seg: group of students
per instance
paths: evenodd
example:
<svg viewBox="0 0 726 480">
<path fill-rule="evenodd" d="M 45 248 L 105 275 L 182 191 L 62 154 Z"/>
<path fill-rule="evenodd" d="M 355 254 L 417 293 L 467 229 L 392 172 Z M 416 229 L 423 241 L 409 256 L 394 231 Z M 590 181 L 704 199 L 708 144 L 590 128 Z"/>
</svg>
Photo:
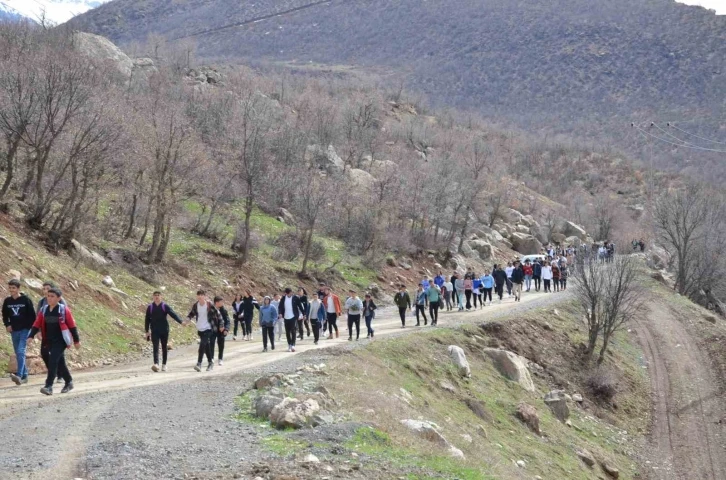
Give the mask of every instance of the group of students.
<svg viewBox="0 0 726 480">
<path fill-rule="evenodd" d="M 52 395 L 54 384 L 57 378 L 65 383 L 60 393 L 67 393 L 74 389 L 73 379 L 65 359 L 65 350 L 73 346 L 80 349 L 80 339 L 77 327 L 70 309 L 62 298 L 62 291 L 51 282 L 44 282 L 43 287 L 43 295 L 35 309 L 31 299 L 20 291 L 21 283 L 16 279 L 11 279 L 8 283 L 9 296 L 5 298 L 2 308 L 3 325 L 11 336 L 17 362 L 17 372 L 9 377 L 19 386 L 27 383 L 29 374 L 26 358 L 26 346 L 34 342 L 37 334 L 41 333 L 41 356 L 47 368 L 46 382 L 39 392 L 45 395 Z"/>
<path fill-rule="evenodd" d="M 320 289 L 309 298 L 306 290 L 301 287 L 295 295 L 290 287 L 285 290 L 283 295 L 265 296 L 261 304 L 255 299 L 250 290 L 246 290 L 244 295 L 236 295 L 231 305 L 234 327 L 232 339 L 237 340 L 241 329 L 241 341 L 253 341 L 253 323 L 255 311 L 257 311 L 262 334 L 263 352 L 275 349 L 275 338 L 279 344 L 284 328 L 288 352 L 295 352 L 296 343 L 312 333 L 314 345 L 318 344 L 321 333 L 330 339 L 339 338 L 337 320 L 343 313 L 347 314 L 349 341 L 353 341 L 353 332 L 355 328 L 355 341 L 360 339 L 361 317 L 365 320 L 368 338 L 373 338 L 374 332 L 372 323 L 377 307 L 369 293 L 362 300 L 355 291 L 351 290 L 344 304 L 328 285 L 320 284 Z M 184 321 L 161 297 L 161 292 L 154 292 L 153 301 L 146 309 L 145 331 L 147 339 L 153 342 L 153 372 L 167 371 L 167 360 L 169 329 L 168 317 L 183 325 L 195 324 L 199 338 L 198 356 L 195 371 L 201 371 L 205 356 L 207 361 L 207 371 L 214 370 L 215 345 L 218 353 L 217 366 L 223 366 L 225 340 L 229 333 L 231 325 L 230 318 L 222 297 L 217 296 L 210 302 L 205 291 L 199 290 L 196 299 Z M 161 347 L 161 365 L 159 361 L 159 351 Z"/>
</svg>

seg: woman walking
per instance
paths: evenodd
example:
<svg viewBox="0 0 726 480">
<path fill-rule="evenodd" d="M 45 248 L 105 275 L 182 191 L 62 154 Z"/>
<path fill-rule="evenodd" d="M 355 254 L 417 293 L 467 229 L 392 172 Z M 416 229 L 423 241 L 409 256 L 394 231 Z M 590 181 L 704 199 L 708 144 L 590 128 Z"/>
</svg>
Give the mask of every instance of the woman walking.
<svg viewBox="0 0 726 480">
<path fill-rule="evenodd" d="M 242 302 L 242 319 L 244 323 L 244 327 L 243 332 L 246 332 L 246 336 L 245 340 L 249 341 L 253 340 L 252 327 L 255 309 L 260 309 L 259 305 L 255 298 L 254 298 L 250 289 L 246 289 L 245 294 L 241 300 Z"/>
<path fill-rule="evenodd" d="M 494 286 L 494 278 L 487 269 L 485 275 L 481 278 L 483 293 L 483 305 L 486 305 L 487 296 L 489 299 L 489 306 L 492 302 L 492 293 Z"/>
<path fill-rule="evenodd" d="M 308 305 L 306 312 L 306 316 L 309 320 L 311 324 L 314 338 L 314 344 L 317 345 L 319 341 L 320 331 L 321 326 L 324 324 L 325 318 L 325 310 L 317 292 L 312 294 L 313 300 Z"/>
<path fill-rule="evenodd" d="M 299 336 L 299 340 L 303 340 L 303 327 L 307 328 L 307 337 L 311 336 L 310 335 L 310 321 L 307 315 L 305 313 L 298 321 Z M 300 302 L 302 306 L 302 312 L 308 312 L 309 303 L 306 290 L 301 286 L 298 291 L 298 297 L 300 298 Z"/>
<path fill-rule="evenodd" d="M 466 309 L 468 312 L 471 308 L 471 301 L 473 285 L 473 281 L 470 274 L 466 274 L 464 281 L 464 289 L 466 301 Z"/>
<path fill-rule="evenodd" d="M 431 325 L 436 327 L 438 318 L 438 313 L 441 301 L 441 294 L 439 286 L 435 284 L 431 284 L 427 292 L 427 296 L 429 305 L 429 311 L 431 319 Z"/>
<path fill-rule="evenodd" d="M 278 311 L 271 303 L 271 299 L 269 296 L 265 296 L 263 300 L 263 305 L 260 309 L 260 324 L 262 329 L 263 347 L 263 352 L 268 352 L 268 339 L 269 339 L 271 350 L 275 349 L 274 343 L 275 339 L 275 332 L 274 334 L 275 325 L 278 321 Z"/>
<path fill-rule="evenodd" d="M 463 279 L 457 277 L 455 280 L 455 289 L 457 293 L 458 311 L 464 311 L 464 294 L 463 296 L 464 288 L 464 284 L 465 284 Z"/>
<path fill-rule="evenodd" d="M 367 338 L 374 338 L 374 331 L 372 327 L 372 322 L 375 317 L 375 311 L 377 308 L 370 294 L 366 294 L 365 299 L 363 303 L 363 312 L 365 320 L 367 331 Z"/>
<path fill-rule="evenodd" d="M 553 262 L 551 266 L 552 272 L 552 281 L 554 288 L 554 292 L 559 292 L 560 288 L 560 269 L 556 260 L 555 262 Z"/>
<path fill-rule="evenodd" d="M 453 308 L 452 302 L 453 290 L 453 284 L 450 277 L 449 280 L 445 282 L 443 286 L 442 291 L 446 305 L 446 310 L 450 312 Z"/>
<path fill-rule="evenodd" d="M 542 272 L 543 288 L 544 292 L 551 292 L 551 283 L 553 276 L 552 268 L 547 260 L 542 267 Z"/>
<path fill-rule="evenodd" d="M 242 301 L 241 302 L 242 297 L 240 294 L 236 294 L 233 301 L 232 305 L 234 326 L 232 340 L 235 341 L 237 340 L 238 330 L 238 326 L 241 326 L 243 340 L 246 340 L 246 328 L 243 320 Z"/>
</svg>

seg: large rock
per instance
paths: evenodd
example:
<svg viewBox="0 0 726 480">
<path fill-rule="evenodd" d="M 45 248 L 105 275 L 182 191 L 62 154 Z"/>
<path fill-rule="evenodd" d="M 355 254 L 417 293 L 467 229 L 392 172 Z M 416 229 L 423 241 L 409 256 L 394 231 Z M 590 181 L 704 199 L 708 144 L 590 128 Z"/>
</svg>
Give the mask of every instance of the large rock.
<svg viewBox="0 0 726 480">
<path fill-rule="evenodd" d="M 514 209 L 510 208 L 505 208 L 502 212 L 502 216 L 506 221 L 507 223 L 511 224 L 515 224 L 522 223 L 523 215 L 522 213 Z"/>
<path fill-rule="evenodd" d="M 461 248 L 461 252 L 466 258 L 473 259 L 479 259 L 479 253 L 472 248 L 470 244 L 470 241 L 464 241 Z"/>
<path fill-rule="evenodd" d="M 346 180 L 351 192 L 360 196 L 365 195 L 370 195 L 375 185 L 375 178 L 369 173 L 364 170 L 358 169 L 348 169 L 345 174 Z"/>
<path fill-rule="evenodd" d="M 110 69 L 106 72 L 117 72 L 124 81 L 128 81 L 131 75 L 134 65 L 132 60 L 120 49 L 105 37 L 89 33 L 81 32 L 74 32 L 74 45 L 79 52 L 105 65 Z"/>
<path fill-rule="evenodd" d="M 574 246 L 575 248 L 579 248 L 582 244 L 582 240 L 578 237 L 574 236 L 570 236 L 565 239 L 565 244 Z"/>
<path fill-rule="evenodd" d="M 477 253 L 480 259 L 485 260 L 491 260 L 493 253 L 492 245 L 488 242 L 480 239 L 475 240 L 470 240 L 467 242 L 470 248 Z"/>
<path fill-rule="evenodd" d="M 280 208 L 278 212 L 278 217 L 282 219 L 283 223 L 287 225 L 295 226 L 296 225 L 296 221 L 294 215 L 288 210 L 284 208 Z"/>
<path fill-rule="evenodd" d="M 311 425 L 314 415 L 319 412 L 320 408 L 318 403 L 312 399 L 308 399 L 304 401 L 294 398 L 287 397 L 281 402 L 273 408 L 269 416 L 271 424 L 277 428 L 282 429 L 289 428 L 298 429 Z"/>
<path fill-rule="evenodd" d="M 305 159 L 308 163 L 312 163 L 328 173 L 333 174 L 343 173 L 342 172 L 345 166 L 344 162 L 338 155 L 332 145 L 328 145 L 327 149 L 319 145 L 311 145 L 306 148 Z"/>
<path fill-rule="evenodd" d="M 526 390 L 532 392 L 536 390 L 527 367 L 527 360 L 520 356 L 510 351 L 491 348 L 485 348 L 484 351 L 493 361 L 498 370 L 506 377 L 511 380 L 516 382 Z"/>
<path fill-rule="evenodd" d="M 584 228 L 572 222 L 568 221 L 564 221 L 556 225 L 555 232 L 564 234 L 566 237 L 575 236 L 583 240 L 587 239 L 587 234 Z"/>
<path fill-rule="evenodd" d="M 541 253 L 542 245 L 538 240 L 531 235 L 523 233 L 517 232 L 510 237 L 514 250 L 524 255 Z"/>
<path fill-rule="evenodd" d="M 103 285 L 108 287 L 111 288 L 116 286 L 115 283 L 111 277 L 107 275 L 102 279 L 102 283 Z"/>
<path fill-rule="evenodd" d="M 518 418 L 530 428 L 534 433 L 540 434 L 539 417 L 536 410 L 534 406 L 524 403 L 519 403 L 516 413 L 517 418 Z"/>
<path fill-rule="evenodd" d="M 280 373 L 275 373 L 273 374 L 264 376 L 259 378 L 255 380 L 254 388 L 260 390 L 280 386 L 285 376 Z"/>
<path fill-rule="evenodd" d="M 38 293 L 41 293 L 43 290 L 43 283 L 40 281 L 36 279 L 30 278 L 25 278 L 24 281 L 28 287 Z"/>
<path fill-rule="evenodd" d="M 471 372 L 470 367 L 463 349 L 457 346 L 452 345 L 448 347 L 448 352 L 454 365 L 457 367 L 459 375 L 463 377 L 471 377 Z"/>
<path fill-rule="evenodd" d="M 101 266 L 107 265 L 109 262 L 104 257 L 97 253 L 89 249 L 76 240 L 72 238 L 71 243 L 75 253 L 82 259 Z"/>
<path fill-rule="evenodd" d="M 546 394 L 544 398 L 545 404 L 550 408 L 553 413 L 560 421 L 565 422 L 569 417 L 570 412 L 567 403 L 567 398 L 564 391 L 558 390 L 553 390 Z"/>
<path fill-rule="evenodd" d="M 576 454 L 587 466 L 592 467 L 595 465 L 596 461 L 593 455 L 589 451 L 585 449 L 581 449 L 581 450 L 576 451 Z"/>
<path fill-rule="evenodd" d="M 283 400 L 282 398 L 266 394 L 258 397 L 255 401 L 255 415 L 258 417 L 268 419 L 271 413 L 277 405 L 279 405 Z"/>
<path fill-rule="evenodd" d="M 567 238 L 564 234 L 560 233 L 552 233 L 550 237 L 551 237 L 552 242 L 562 244 L 566 242 Z M 576 238 L 578 237 L 574 237 L 572 238 Z"/>
<path fill-rule="evenodd" d="M 519 222 L 529 227 L 537 226 L 538 224 L 531 215 L 523 215 Z"/>
<path fill-rule="evenodd" d="M 413 432 L 419 437 L 429 441 L 447 449 L 448 454 L 452 457 L 463 459 L 464 455 L 462 451 L 453 446 L 439 431 L 439 427 L 433 422 L 417 420 L 408 419 L 400 421 L 404 426 Z"/>
<path fill-rule="evenodd" d="M 530 227 L 526 225 L 522 224 L 517 224 L 515 227 L 516 231 L 521 233 L 530 234 Z"/>
</svg>

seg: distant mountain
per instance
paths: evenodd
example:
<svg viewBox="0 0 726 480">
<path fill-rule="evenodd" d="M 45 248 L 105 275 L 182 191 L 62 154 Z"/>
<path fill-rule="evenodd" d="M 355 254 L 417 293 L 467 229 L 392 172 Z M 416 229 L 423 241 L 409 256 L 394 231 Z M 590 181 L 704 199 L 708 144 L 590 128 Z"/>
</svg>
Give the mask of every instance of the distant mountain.
<svg viewBox="0 0 726 480">
<path fill-rule="evenodd" d="M 671 0 L 435 0 L 330 0 L 258 0 L 249 3 L 236 0 L 117 0 L 73 19 L 72 25 L 124 44 L 155 32 L 172 40 L 191 36 L 197 40 L 199 53 L 207 58 L 232 60 L 354 65 L 400 75 L 409 87 L 426 93 L 434 103 L 475 109 L 489 117 L 555 137 L 559 134 L 589 139 L 594 143 L 628 151 L 650 162 L 650 145 L 656 146 L 651 160 L 658 166 L 703 173 L 726 181 L 724 154 L 706 149 L 715 145 L 689 136 L 689 142 L 704 149 L 684 148 L 687 144 L 659 131 L 657 136 L 630 128 L 630 121 L 643 124 L 677 122 L 682 129 L 704 138 L 726 140 L 726 18 L 703 8 L 684 5 Z"/>
<path fill-rule="evenodd" d="M 60 24 L 65 22 L 75 16 L 93 9 L 111 0 L 0 0 L 0 19 L 7 19 L 16 20 L 22 18 L 27 18 L 36 22 L 44 15 L 46 20 L 53 24 Z"/>
</svg>

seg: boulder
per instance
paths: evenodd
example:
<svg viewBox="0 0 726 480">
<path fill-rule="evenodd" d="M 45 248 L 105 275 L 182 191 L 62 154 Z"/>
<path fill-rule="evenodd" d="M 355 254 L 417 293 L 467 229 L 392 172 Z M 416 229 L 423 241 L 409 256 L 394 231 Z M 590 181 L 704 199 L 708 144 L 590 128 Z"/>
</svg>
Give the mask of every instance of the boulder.
<svg viewBox="0 0 726 480">
<path fill-rule="evenodd" d="M 479 259 L 479 253 L 472 248 L 470 244 L 471 241 L 465 241 L 464 243 L 463 241 L 461 248 L 461 252 L 466 258 L 473 259 Z"/>
<path fill-rule="evenodd" d="M 322 410 L 312 416 L 311 425 L 315 427 L 323 425 L 329 425 L 335 423 L 335 418 L 331 413 L 327 411 Z"/>
<path fill-rule="evenodd" d="M 471 377 L 471 372 L 470 367 L 463 349 L 457 346 L 452 345 L 448 347 L 448 352 L 451 359 L 455 366 L 457 367 L 459 375 L 463 377 Z"/>
<path fill-rule="evenodd" d="M 592 467 L 595 465 L 596 461 L 593 455 L 589 451 L 585 449 L 581 449 L 576 452 L 576 454 L 587 466 Z"/>
<path fill-rule="evenodd" d="M 271 413 L 275 407 L 283 401 L 283 399 L 279 397 L 267 394 L 257 397 L 254 405 L 255 411 L 255 415 L 260 418 L 268 419 Z"/>
<path fill-rule="evenodd" d="M 478 253 L 479 258 L 483 260 L 490 260 L 493 255 L 493 249 L 491 244 L 484 240 L 478 239 L 476 240 L 470 240 L 467 242 L 471 248 L 473 250 Z"/>
<path fill-rule="evenodd" d="M 582 240 L 586 240 L 587 234 L 584 228 L 569 221 L 564 221 L 555 226 L 555 232 L 561 233 L 565 235 L 565 237 L 576 236 Z"/>
<path fill-rule="evenodd" d="M 546 394 L 544 398 L 545 404 L 550 408 L 553 413 L 560 421 L 565 422 L 569 417 L 570 412 L 567 403 L 567 398 L 565 392 L 561 390 L 553 390 Z"/>
<path fill-rule="evenodd" d="M 279 208 L 278 214 L 278 218 L 282 219 L 282 223 L 284 223 L 287 225 L 295 226 L 296 222 L 295 218 L 292 213 L 288 210 L 284 208 Z"/>
<path fill-rule="evenodd" d="M 513 229 L 510 224 L 502 223 L 498 223 L 494 224 L 494 230 L 495 230 L 501 234 L 503 238 L 508 238 L 512 235 L 513 231 Z"/>
<path fill-rule="evenodd" d="M 439 427 L 435 423 L 426 421 L 408 419 L 400 421 L 402 424 L 421 438 L 429 441 L 447 449 L 447 452 L 450 457 L 463 459 L 464 455 L 462 451 L 453 446 L 439 431 Z"/>
<path fill-rule="evenodd" d="M 445 381 L 441 381 L 439 384 L 440 388 L 451 393 L 456 393 L 456 387 L 452 384 L 449 382 Z"/>
<path fill-rule="evenodd" d="M 516 231 L 521 233 L 530 234 L 530 227 L 526 225 L 522 224 L 517 224 L 515 227 Z"/>
<path fill-rule="evenodd" d="M 611 477 L 615 479 L 619 479 L 619 469 L 618 469 L 614 466 L 606 462 L 605 461 L 602 465 L 603 470 Z"/>
<path fill-rule="evenodd" d="M 524 255 L 541 253 L 542 245 L 538 240 L 531 235 L 523 233 L 517 232 L 510 237 L 514 250 Z"/>
<path fill-rule="evenodd" d="M 364 195 L 369 195 L 375 186 L 375 178 L 369 173 L 364 170 L 358 169 L 348 169 L 345 173 L 348 186 L 353 194 Z"/>
<path fill-rule="evenodd" d="M 501 238 L 503 239 L 499 241 L 499 245 L 509 249 L 513 249 L 513 245 L 512 242 L 505 238 Z"/>
<path fill-rule="evenodd" d="M 305 157 L 306 162 L 313 164 L 330 174 L 341 174 L 345 166 L 344 162 L 338 155 L 332 145 L 329 145 L 326 149 L 319 145 L 309 145 L 306 150 Z"/>
<path fill-rule="evenodd" d="M 570 236 L 565 239 L 565 244 L 574 246 L 575 248 L 579 248 L 582 244 L 582 240 L 578 237 L 574 236 Z"/>
<path fill-rule="evenodd" d="M 313 416 L 320 410 L 318 403 L 312 399 L 308 399 L 304 401 L 294 398 L 287 397 L 273 408 L 269 416 L 271 424 L 277 428 L 282 429 L 288 428 L 299 429 L 311 425 Z"/>
<path fill-rule="evenodd" d="M 529 227 L 532 227 L 538 225 L 538 224 L 531 215 L 523 215 L 519 222 Z"/>
<path fill-rule="evenodd" d="M 485 348 L 484 351 L 493 361 L 497 369 L 507 378 L 518 383 L 526 390 L 532 392 L 536 391 L 527 366 L 527 360 L 520 356 L 510 351 L 491 348 Z"/>
<path fill-rule="evenodd" d="M 12 245 L 11 241 L 7 238 L 4 236 L 0 235 L 0 243 L 5 246 L 7 247 L 11 247 Z"/>
<path fill-rule="evenodd" d="M 320 461 L 315 455 L 311 454 L 307 454 L 302 460 L 302 463 L 312 464 L 316 464 L 321 462 Z"/>
<path fill-rule="evenodd" d="M 505 208 L 502 213 L 502 217 L 506 220 L 507 223 L 512 224 L 522 223 L 523 215 L 522 213 L 514 209 L 510 208 Z"/>
<path fill-rule="evenodd" d="M 647 260 L 646 260 L 648 267 L 660 270 L 667 268 L 668 264 L 668 258 L 669 256 L 666 250 L 660 247 L 654 246 L 647 251 L 646 256 Z"/>
<path fill-rule="evenodd" d="M 398 169 L 398 165 L 394 162 L 389 160 L 373 160 L 369 162 L 369 168 L 370 172 L 374 177 L 379 178 L 383 178 L 387 177 L 391 175 Z"/>
<path fill-rule="evenodd" d="M 567 242 L 567 238 L 564 234 L 560 233 L 552 233 L 550 237 L 553 243 L 563 244 Z M 576 237 L 571 237 L 574 238 L 578 238 Z"/>
<path fill-rule="evenodd" d="M 73 35 L 74 44 L 75 48 L 81 53 L 91 58 L 108 66 L 107 72 L 116 72 L 125 82 L 130 78 L 134 66 L 133 62 L 125 53 L 109 40 L 103 36 L 77 31 Z"/>
<path fill-rule="evenodd" d="M 577 403 L 582 403 L 584 400 L 582 395 L 576 393 L 572 395 L 572 400 Z"/>
<path fill-rule="evenodd" d="M 30 278 L 25 278 L 24 281 L 28 287 L 38 293 L 41 293 L 43 290 L 43 283 L 40 281 L 36 279 Z"/>
<path fill-rule="evenodd" d="M 104 257 L 97 253 L 90 250 L 76 240 L 72 238 L 71 243 L 75 253 L 82 259 L 101 266 L 106 265 L 109 263 Z"/>
<path fill-rule="evenodd" d="M 21 272 L 17 270 L 11 269 L 12 270 L 8 270 L 6 274 L 9 279 L 15 279 L 20 280 L 22 275 L 21 276 Z"/>
<path fill-rule="evenodd" d="M 540 434 L 539 417 L 536 410 L 534 406 L 524 403 L 520 403 L 517 408 L 516 417 L 518 418 L 530 428 L 534 433 Z"/>
<path fill-rule="evenodd" d="M 281 386 L 284 375 L 280 373 L 274 373 L 276 374 L 267 375 L 256 379 L 254 384 L 254 388 L 259 390 L 269 388 Z"/>
<path fill-rule="evenodd" d="M 107 275 L 102 280 L 102 284 L 106 286 L 111 288 L 116 286 L 115 283 L 111 277 Z"/>
<path fill-rule="evenodd" d="M 464 273 L 466 271 L 467 267 L 467 263 L 465 258 L 460 254 L 457 254 L 452 257 L 451 261 L 453 264 L 456 271 L 460 273 Z"/>
</svg>

